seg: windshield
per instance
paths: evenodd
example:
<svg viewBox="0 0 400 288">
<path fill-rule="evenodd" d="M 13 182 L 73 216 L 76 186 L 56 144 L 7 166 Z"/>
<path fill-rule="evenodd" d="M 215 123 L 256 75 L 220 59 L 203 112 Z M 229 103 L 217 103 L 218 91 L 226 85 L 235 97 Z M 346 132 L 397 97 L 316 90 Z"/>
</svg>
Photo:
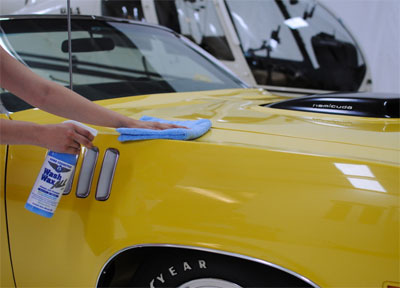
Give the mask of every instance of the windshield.
<svg viewBox="0 0 400 288">
<path fill-rule="evenodd" d="M 145 94 L 210 90 L 234 88 L 241 88 L 243 84 L 212 61 L 196 51 L 174 34 L 159 28 L 136 24 L 88 19 L 72 19 L 72 52 L 73 90 L 91 100 L 98 100 Z M 67 25 L 65 18 L 55 19 L 39 19 L 18 19 L 1 21 L 0 44 L 19 60 L 43 77 L 67 86 L 69 82 L 68 66 Z M 3 91 L 1 100 L 8 111 L 17 111 L 32 107 L 12 95 Z"/>
<path fill-rule="evenodd" d="M 312 0 L 226 0 L 226 5 L 239 36 L 243 52 L 256 80 L 257 84 L 325 90 L 350 91 L 357 91 L 364 77 L 366 70 L 365 64 L 360 52 L 354 40 L 337 19 L 336 19 L 325 9 Z"/>
</svg>

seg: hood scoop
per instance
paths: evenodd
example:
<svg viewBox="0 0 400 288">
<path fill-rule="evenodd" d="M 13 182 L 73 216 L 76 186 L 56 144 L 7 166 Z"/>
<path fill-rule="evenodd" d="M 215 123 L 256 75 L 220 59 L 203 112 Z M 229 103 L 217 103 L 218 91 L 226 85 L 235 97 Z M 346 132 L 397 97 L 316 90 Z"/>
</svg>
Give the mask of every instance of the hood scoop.
<svg viewBox="0 0 400 288">
<path fill-rule="evenodd" d="M 324 94 L 309 96 L 287 100 L 271 104 L 260 105 L 262 106 L 272 108 L 292 110 L 310 112 L 331 114 L 363 117 L 386 118 L 400 118 L 400 94 L 382 93 L 333 93 L 331 94 Z"/>
</svg>

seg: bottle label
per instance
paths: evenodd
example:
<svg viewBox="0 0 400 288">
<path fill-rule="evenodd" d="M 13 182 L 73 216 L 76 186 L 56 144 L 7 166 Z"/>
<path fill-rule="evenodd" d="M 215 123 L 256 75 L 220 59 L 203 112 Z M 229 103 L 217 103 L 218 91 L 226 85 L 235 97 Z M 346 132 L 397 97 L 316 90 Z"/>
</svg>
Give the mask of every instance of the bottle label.
<svg viewBox="0 0 400 288">
<path fill-rule="evenodd" d="M 74 165 L 71 164 L 54 157 L 49 153 L 46 158 L 38 177 L 34 185 L 31 193 L 25 206 L 27 209 L 40 215 L 47 217 L 51 217 L 56 209 L 59 201 L 65 189 L 69 179 L 74 170 Z"/>
</svg>

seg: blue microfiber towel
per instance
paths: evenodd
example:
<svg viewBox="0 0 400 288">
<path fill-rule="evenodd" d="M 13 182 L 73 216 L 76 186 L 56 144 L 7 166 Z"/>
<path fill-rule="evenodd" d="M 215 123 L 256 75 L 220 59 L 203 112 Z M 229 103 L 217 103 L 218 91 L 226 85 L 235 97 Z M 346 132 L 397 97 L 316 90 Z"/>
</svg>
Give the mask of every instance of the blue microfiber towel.
<svg viewBox="0 0 400 288">
<path fill-rule="evenodd" d="M 120 133 L 118 140 L 122 142 L 127 141 L 145 140 L 152 139 L 161 139 L 184 140 L 191 140 L 199 137 L 206 133 L 210 129 L 212 124 L 210 120 L 206 119 L 195 120 L 181 121 L 171 121 L 148 116 L 144 116 L 139 120 L 146 121 L 151 121 L 170 124 L 173 124 L 187 127 L 189 129 L 181 128 L 176 128 L 161 130 L 156 130 L 140 128 L 119 128 L 115 129 Z"/>
</svg>

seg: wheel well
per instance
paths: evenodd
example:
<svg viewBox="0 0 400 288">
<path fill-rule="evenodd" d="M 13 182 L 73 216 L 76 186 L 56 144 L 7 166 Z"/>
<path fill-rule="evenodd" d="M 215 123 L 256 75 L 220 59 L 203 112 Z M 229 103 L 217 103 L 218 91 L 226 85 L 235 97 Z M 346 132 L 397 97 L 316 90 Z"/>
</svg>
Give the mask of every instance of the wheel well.
<svg viewBox="0 0 400 288">
<path fill-rule="evenodd" d="M 317 285 L 300 275 L 286 269 L 270 263 L 256 259 L 226 252 L 208 249 L 191 247 L 168 245 L 143 245 L 128 248 L 121 251 L 112 257 L 103 268 L 98 280 L 97 287 L 129 287 L 133 286 L 132 279 L 142 279 L 144 274 L 146 274 L 145 278 L 150 280 L 142 280 L 145 285 L 150 286 L 151 279 L 156 279 L 156 277 L 162 274 L 166 278 L 180 274 L 186 274 L 185 281 L 196 279 L 193 274 L 183 273 L 184 270 L 196 270 L 200 271 L 208 277 L 218 277 L 218 279 L 233 280 L 241 286 L 286 287 L 318 287 Z M 226 279 L 222 275 L 230 275 Z"/>
</svg>

